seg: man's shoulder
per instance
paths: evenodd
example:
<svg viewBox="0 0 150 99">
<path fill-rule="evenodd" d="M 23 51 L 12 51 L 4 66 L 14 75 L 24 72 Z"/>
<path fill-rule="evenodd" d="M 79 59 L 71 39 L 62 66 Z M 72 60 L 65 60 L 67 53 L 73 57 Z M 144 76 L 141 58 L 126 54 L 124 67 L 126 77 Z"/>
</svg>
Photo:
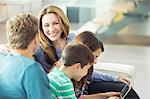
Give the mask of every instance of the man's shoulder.
<svg viewBox="0 0 150 99">
<path fill-rule="evenodd" d="M 26 71 L 30 69 L 31 69 L 35 71 L 43 71 L 41 64 L 40 64 L 34 60 L 30 59 L 23 59 L 22 62 L 24 65 L 24 67 Z"/>
<path fill-rule="evenodd" d="M 18 53 L 4 53 L 3 56 L 5 55 L 5 57 L 3 57 L 4 61 L 8 61 L 8 63 L 11 63 L 15 65 L 15 64 L 18 65 L 19 63 L 20 67 L 19 65 L 20 69 L 22 67 L 24 69 L 25 69 L 35 66 L 40 66 L 40 64 L 34 60 L 26 57 Z"/>
<path fill-rule="evenodd" d="M 28 58 L 22 55 L 16 55 L 17 60 L 19 60 L 22 64 L 23 62 L 23 65 L 28 66 L 32 65 L 30 66 L 35 65 L 41 65 L 33 59 Z"/>
</svg>

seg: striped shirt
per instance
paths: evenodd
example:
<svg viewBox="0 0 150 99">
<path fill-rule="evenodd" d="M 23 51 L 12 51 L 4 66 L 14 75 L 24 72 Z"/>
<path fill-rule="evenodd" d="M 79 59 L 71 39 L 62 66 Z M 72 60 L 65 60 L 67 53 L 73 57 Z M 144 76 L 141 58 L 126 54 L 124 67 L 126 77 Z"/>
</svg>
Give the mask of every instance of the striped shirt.
<svg viewBox="0 0 150 99">
<path fill-rule="evenodd" d="M 58 98 L 59 99 L 77 99 L 75 95 L 74 88 L 72 82 L 65 73 L 61 71 L 57 68 L 55 68 L 48 74 L 49 82 L 50 80 L 49 84 L 51 87 L 51 91 L 54 97 Z"/>
</svg>

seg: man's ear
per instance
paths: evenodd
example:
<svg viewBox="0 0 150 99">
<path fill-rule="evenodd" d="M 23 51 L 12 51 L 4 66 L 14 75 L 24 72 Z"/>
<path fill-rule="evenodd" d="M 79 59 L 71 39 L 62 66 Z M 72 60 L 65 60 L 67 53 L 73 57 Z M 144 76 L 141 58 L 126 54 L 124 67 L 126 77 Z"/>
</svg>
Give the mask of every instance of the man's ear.
<svg viewBox="0 0 150 99">
<path fill-rule="evenodd" d="M 37 38 L 38 36 L 36 34 L 35 36 L 32 40 L 33 44 L 37 45 L 35 44 L 37 44 Z"/>
<path fill-rule="evenodd" d="M 39 44 L 38 35 L 36 34 L 34 38 L 33 38 L 31 42 L 33 44 L 31 45 L 33 49 L 33 52 L 35 52 Z"/>
<path fill-rule="evenodd" d="M 35 44 L 39 44 L 39 38 L 38 34 L 36 34 L 35 39 Z"/>
</svg>

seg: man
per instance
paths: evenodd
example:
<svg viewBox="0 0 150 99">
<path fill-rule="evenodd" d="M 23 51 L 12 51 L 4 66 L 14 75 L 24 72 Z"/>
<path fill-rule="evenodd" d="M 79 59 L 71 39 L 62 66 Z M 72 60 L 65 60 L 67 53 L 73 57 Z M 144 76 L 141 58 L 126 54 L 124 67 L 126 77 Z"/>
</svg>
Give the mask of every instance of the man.
<svg viewBox="0 0 150 99">
<path fill-rule="evenodd" d="M 9 46 L 11 50 L 10 49 L 10 53 L 0 53 L 0 80 L 0 99 L 54 99 L 51 95 L 49 83 L 49 81 L 46 74 L 40 65 L 40 64 L 35 61 L 32 55 L 33 55 L 37 47 L 38 43 L 37 35 L 38 31 L 38 20 L 33 16 L 29 14 L 19 14 L 9 19 L 6 24 L 6 28 L 8 39 Z"/>
</svg>

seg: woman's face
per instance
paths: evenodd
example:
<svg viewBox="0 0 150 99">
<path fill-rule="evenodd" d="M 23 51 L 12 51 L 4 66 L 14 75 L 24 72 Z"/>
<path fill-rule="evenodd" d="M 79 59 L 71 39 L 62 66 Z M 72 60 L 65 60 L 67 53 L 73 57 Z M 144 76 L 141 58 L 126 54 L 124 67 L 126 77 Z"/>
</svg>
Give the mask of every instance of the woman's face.
<svg viewBox="0 0 150 99">
<path fill-rule="evenodd" d="M 42 28 L 44 32 L 44 33 L 51 41 L 55 41 L 59 39 L 60 39 L 61 35 L 63 31 L 61 25 L 57 16 L 55 15 L 57 14 L 51 13 L 47 13 L 49 14 L 45 14 L 42 18 Z"/>
<path fill-rule="evenodd" d="M 96 50 L 97 51 L 92 52 L 94 57 L 94 63 L 96 64 L 97 63 L 97 59 L 102 52 L 100 48 Z"/>
</svg>

